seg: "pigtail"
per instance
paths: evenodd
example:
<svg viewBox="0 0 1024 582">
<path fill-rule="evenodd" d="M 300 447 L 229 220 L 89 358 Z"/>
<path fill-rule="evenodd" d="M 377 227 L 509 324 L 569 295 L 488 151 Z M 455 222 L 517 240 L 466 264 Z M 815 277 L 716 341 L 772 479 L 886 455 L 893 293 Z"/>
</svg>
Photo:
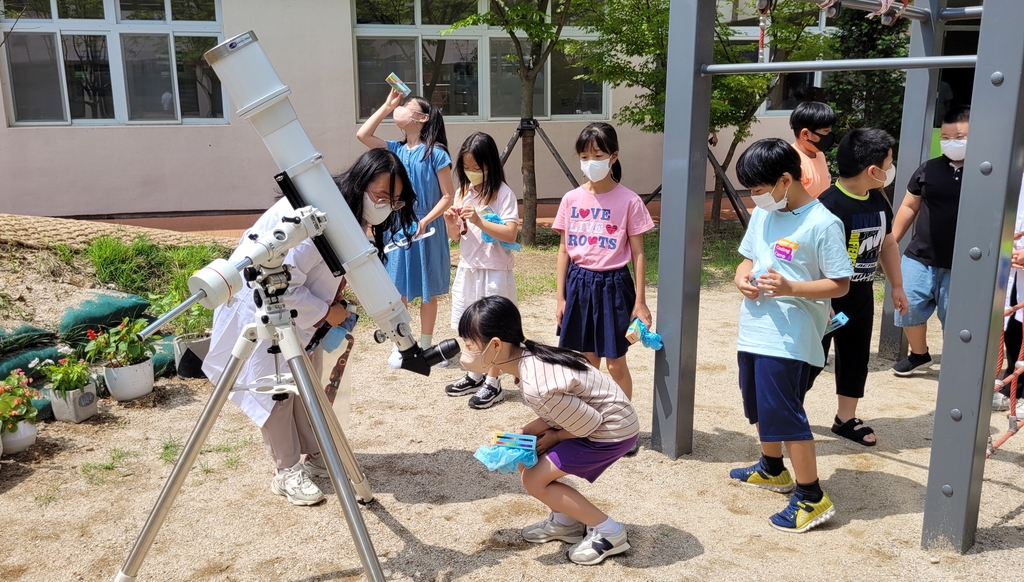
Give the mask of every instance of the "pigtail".
<svg viewBox="0 0 1024 582">
<path fill-rule="evenodd" d="M 590 366 L 588 360 L 581 354 L 572 350 L 542 344 L 524 338 L 520 341 L 530 353 L 543 362 L 554 365 L 566 367 L 577 371 L 584 372 L 588 370 Z"/>
</svg>

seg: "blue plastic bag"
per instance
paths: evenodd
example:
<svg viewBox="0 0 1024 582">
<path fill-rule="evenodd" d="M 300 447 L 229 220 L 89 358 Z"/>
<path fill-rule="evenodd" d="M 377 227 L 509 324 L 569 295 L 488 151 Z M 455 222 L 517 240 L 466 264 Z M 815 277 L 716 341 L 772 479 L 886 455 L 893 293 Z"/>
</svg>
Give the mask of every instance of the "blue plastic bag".
<svg viewBox="0 0 1024 582">
<path fill-rule="evenodd" d="M 519 464 L 523 464 L 527 468 L 531 468 L 538 463 L 538 459 L 535 451 L 517 448 L 489 446 L 484 445 L 477 450 L 474 457 L 485 465 L 489 470 L 507 474 L 516 472 Z"/>
<path fill-rule="evenodd" d="M 642 321 L 638 318 L 635 318 L 629 327 L 629 330 L 635 333 L 639 340 L 646 347 L 655 350 L 659 350 L 663 347 L 663 343 L 659 334 L 648 330 Z"/>
<path fill-rule="evenodd" d="M 501 246 L 512 251 L 521 251 L 521 247 L 519 243 L 511 242 L 499 241 L 485 232 L 482 232 L 482 241 L 486 243 L 491 243 L 500 242 Z M 495 224 L 504 225 L 505 223 L 496 213 L 490 212 L 485 212 L 480 215 L 482 219 Z"/>
</svg>

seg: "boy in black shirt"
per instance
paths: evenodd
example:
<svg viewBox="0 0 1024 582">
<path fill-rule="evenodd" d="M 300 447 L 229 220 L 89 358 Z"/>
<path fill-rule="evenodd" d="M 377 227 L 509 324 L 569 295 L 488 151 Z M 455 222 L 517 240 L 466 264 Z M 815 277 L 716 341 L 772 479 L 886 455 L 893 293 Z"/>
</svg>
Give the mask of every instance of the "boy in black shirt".
<svg viewBox="0 0 1024 582">
<path fill-rule="evenodd" d="M 897 311 L 906 312 L 907 300 L 902 288 L 899 247 L 892 235 L 893 210 L 881 190 L 895 169 L 892 163 L 892 146 L 895 142 L 885 131 L 877 129 L 853 129 L 840 142 L 837 158 L 840 179 L 819 196 L 819 201 L 843 222 L 848 251 L 855 270 L 846 296 L 832 299 L 833 313 L 844 313 L 849 319 L 848 323 L 822 338 L 823 348 L 827 357 L 830 344 L 835 343 L 835 377 L 838 400 L 838 409 L 831 429 L 833 433 L 866 446 L 875 446 L 875 432 L 856 417 L 857 406 L 864 393 L 868 370 L 874 311 L 873 282 L 877 266 L 880 262 L 892 286 L 892 300 Z M 812 368 L 811 381 L 821 372 L 821 368 Z"/>
<path fill-rule="evenodd" d="M 908 376 L 914 371 L 932 365 L 927 342 L 927 321 L 933 312 L 937 311 L 940 322 L 944 326 L 949 294 L 952 261 L 969 122 L 970 108 L 961 106 L 951 109 L 945 116 L 940 131 L 940 144 L 944 155 L 927 161 L 916 170 L 909 182 L 906 195 L 894 221 L 893 234 L 897 242 L 916 224 L 912 240 L 902 258 L 902 272 L 910 307 L 905 315 L 895 314 L 895 325 L 904 329 L 910 348 L 908 357 L 892 366 L 896 376 Z"/>
</svg>

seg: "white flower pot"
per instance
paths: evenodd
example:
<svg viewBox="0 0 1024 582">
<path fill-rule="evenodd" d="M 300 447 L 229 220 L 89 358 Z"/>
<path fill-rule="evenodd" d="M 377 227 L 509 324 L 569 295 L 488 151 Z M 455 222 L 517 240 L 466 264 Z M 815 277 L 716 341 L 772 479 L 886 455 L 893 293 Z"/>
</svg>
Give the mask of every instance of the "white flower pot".
<svg viewBox="0 0 1024 582">
<path fill-rule="evenodd" d="M 128 401 L 144 396 L 152 392 L 154 380 L 153 359 L 148 359 L 140 364 L 115 368 L 104 367 L 104 378 L 111 395 L 116 401 Z"/>
<path fill-rule="evenodd" d="M 179 378 L 206 378 L 201 368 L 210 346 L 211 337 L 207 335 L 186 335 L 174 338 L 173 344 L 175 359 L 176 373 Z"/>
<path fill-rule="evenodd" d="M 50 400 L 54 416 L 59 421 L 73 423 L 80 423 L 96 414 L 98 402 L 95 385 L 91 383 L 81 389 L 67 392 L 66 396 L 62 397 L 51 390 L 46 390 L 48 399 Z"/>
<path fill-rule="evenodd" d="M 36 426 L 30 422 L 20 421 L 17 426 L 17 430 L 12 433 L 4 433 L 1 438 L 3 454 L 13 454 L 21 452 L 27 449 L 36 442 L 37 431 Z"/>
</svg>

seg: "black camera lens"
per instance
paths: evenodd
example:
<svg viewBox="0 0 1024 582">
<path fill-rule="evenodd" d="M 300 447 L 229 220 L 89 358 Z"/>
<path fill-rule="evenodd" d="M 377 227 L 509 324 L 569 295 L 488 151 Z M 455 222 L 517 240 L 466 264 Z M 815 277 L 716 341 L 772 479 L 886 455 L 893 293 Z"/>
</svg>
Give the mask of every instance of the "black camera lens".
<svg viewBox="0 0 1024 582">
<path fill-rule="evenodd" d="M 458 356 L 462 352 L 457 341 L 453 339 L 446 339 L 427 349 L 422 352 L 422 357 L 428 366 L 433 366 L 443 361 L 452 359 Z"/>
</svg>

